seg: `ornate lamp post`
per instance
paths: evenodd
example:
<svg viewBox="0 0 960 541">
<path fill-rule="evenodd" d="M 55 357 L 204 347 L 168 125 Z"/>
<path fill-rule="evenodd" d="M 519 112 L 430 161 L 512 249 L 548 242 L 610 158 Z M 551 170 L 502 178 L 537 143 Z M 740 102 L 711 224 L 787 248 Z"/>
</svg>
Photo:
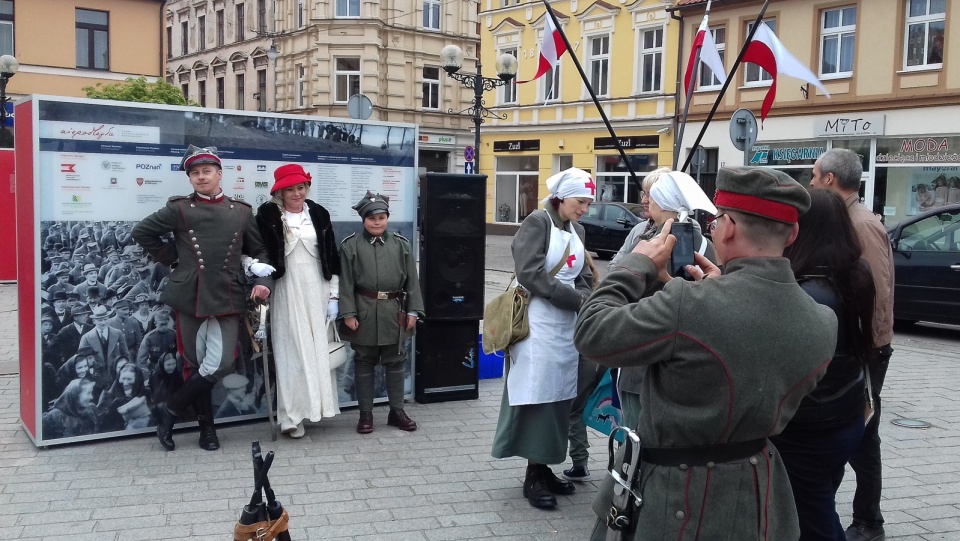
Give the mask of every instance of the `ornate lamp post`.
<svg viewBox="0 0 960 541">
<path fill-rule="evenodd" d="M 6 106 L 9 100 L 6 93 L 6 86 L 9 79 L 15 75 L 19 68 L 19 64 L 16 58 L 11 55 L 4 55 L 0 57 L 0 147 L 7 148 L 6 126 L 7 116 Z"/>
<path fill-rule="evenodd" d="M 450 77 L 458 81 L 465 87 L 474 89 L 474 102 L 473 106 L 461 111 L 448 110 L 448 114 L 455 114 L 472 116 L 475 127 L 475 163 L 479 166 L 480 128 L 485 118 L 493 118 L 506 119 L 506 114 L 501 115 L 484 107 L 483 92 L 505 85 L 514 78 L 517 72 L 518 63 L 515 57 L 506 53 L 499 56 L 496 61 L 496 70 L 499 78 L 486 78 L 481 75 L 481 65 L 478 58 L 476 74 L 459 73 L 463 62 L 463 52 L 458 46 L 450 44 L 444 47 L 440 53 L 441 65 Z"/>
</svg>

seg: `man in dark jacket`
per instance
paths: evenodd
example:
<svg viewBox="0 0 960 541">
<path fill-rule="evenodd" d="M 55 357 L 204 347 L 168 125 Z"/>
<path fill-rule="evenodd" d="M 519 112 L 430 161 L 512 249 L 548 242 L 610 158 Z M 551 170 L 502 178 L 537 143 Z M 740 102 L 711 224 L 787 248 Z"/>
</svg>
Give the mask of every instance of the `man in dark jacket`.
<svg viewBox="0 0 960 541">
<path fill-rule="evenodd" d="M 172 430 L 177 417 L 191 404 L 196 411 L 201 429 L 199 442 L 202 449 L 215 450 L 219 448 L 212 415 L 211 392 L 214 385 L 233 370 L 240 320 L 246 308 L 246 270 L 258 276 L 251 298 L 263 300 L 269 296 L 272 280 L 269 275 L 274 269 L 255 260 L 244 269 L 243 256 L 266 260 L 266 253 L 249 204 L 226 196 L 221 191 L 222 167 L 215 148 L 197 148 L 191 144 L 180 164 L 195 191 L 191 195 L 171 197 L 163 208 L 139 222 L 132 232 L 133 239 L 158 262 L 175 267 L 159 300 L 177 312 L 177 326 L 184 357 L 193 369 L 191 375 L 167 402 L 156 405 L 158 438 L 164 449 L 173 450 Z M 168 245 L 163 239 L 172 232 L 176 244 Z"/>
<path fill-rule="evenodd" d="M 789 176 L 771 168 L 722 168 L 718 174 L 713 240 L 718 260 L 725 265 L 723 272 L 698 253 L 694 257 L 705 273 L 690 265 L 686 269 L 700 281 L 672 280 L 666 272 L 675 238 L 669 234 L 670 219 L 658 236 L 638 244 L 605 279 L 581 308 L 576 333 L 576 346 L 583 355 L 605 366 L 646 366 L 640 394 L 642 407 L 636 429 L 642 445 L 640 480 L 635 489 L 642 490 L 642 505 L 626 514 L 641 539 L 732 539 L 794 540 L 800 538 L 796 508 L 786 471 L 776 449 L 766 438 L 780 432 L 827 369 L 836 342 L 837 324 L 833 311 L 811 299 L 798 285 L 782 250 L 797 237 L 797 217 L 811 205 L 808 192 Z M 593 508 L 602 518 L 611 516 L 612 479 L 609 475 Z M 661 291 L 643 297 L 651 283 L 666 282 Z M 606 529 L 600 524 L 593 537 L 602 539 Z"/>
</svg>

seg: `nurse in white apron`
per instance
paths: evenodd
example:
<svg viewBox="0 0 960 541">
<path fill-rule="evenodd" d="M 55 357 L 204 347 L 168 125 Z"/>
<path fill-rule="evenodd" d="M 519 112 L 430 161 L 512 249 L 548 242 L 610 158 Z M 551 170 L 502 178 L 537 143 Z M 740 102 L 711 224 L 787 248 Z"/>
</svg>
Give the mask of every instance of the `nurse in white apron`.
<svg viewBox="0 0 960 541">
<path fill-rule="evenodd" d="M 564 463 L 566 456 L 570 405 L 577 392 L 578 354 L 573 343 L 577 311 L 591 291 L 592 276 L 587 265 L 583 241 L 584 232 L 578 221 L 595 199 L 597 187 L 588 173 L 572 167 L 547 179 L 546 184 L 550 194 L 544 201 L 544 209 L 533 212 L 524 220 L 511 245 L 518 282 L 529 294 L 529 336 L 509 348 L 506 381 L 492 454 L 495 458 L 519 456 L 528 460 L 523 491 L 530 504 L 539 508 L 552 508 L 557 506 L 556 494 L 572 494 L 575 489 L 572 483 L 557 477 L 548 465 Z"/>
</svg>

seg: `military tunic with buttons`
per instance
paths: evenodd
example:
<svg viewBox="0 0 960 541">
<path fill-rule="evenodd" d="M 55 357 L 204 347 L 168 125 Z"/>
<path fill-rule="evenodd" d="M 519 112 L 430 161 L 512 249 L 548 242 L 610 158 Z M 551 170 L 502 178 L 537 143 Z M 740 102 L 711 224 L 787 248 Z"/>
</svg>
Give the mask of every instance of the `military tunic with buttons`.
<svg viewBox="0 0 960 541">
<path fill-rule="evenodd" d="M 133 239 L 159 262 L 169 266 L 176 265 L 159 300 L 177 311 L 200 318 L 242 313 L 246 311 L 247 281 L 241 262 L 242 255 L 248 255 L 263 262 L 267 261 L 266 253 L 249 204 L 225 196 L 217 200 L 206 200 L 195 193 L 188 196 L 170 197 L 165 207 L 140 221 L 133 229 Z M 272 277 L 256 278 L 256 284 L 272 288 Z M 171 247 L 163 241 L 163 236 L 170 232 L 174 234 L 175 246 Z"/>
<path fill-rule="evenodd" d="M 635 366 L 646 368 L 639 390 L 642 406 L 637 431 L 643 447 L 683 449 L 728 445 L 759 440 L 763 449 L 753 455 L 725 462 L 671 466 L 643 463 L 641 482 L 643 502 L 640 506 L 635 539 L 699 539 L 715 541 L 795 541 L 800 535 L 795 504 L 785 468 L 774 445 L 763 439 L 780 432 L 796 411 L 802 398 L 815 388 L 827 369 L 836 341 L 837 319 L 830 308 L 818 304 L 798 286 L 787 258 L 738 258 L 727 263 L 723 276 L 696 282 L 673 279 L 659 292 L 640 299 L 647 286 L 656 280 L 658 271 L 652 260 L 641 254 L 628 254 L 584 304 L 577 323 L 576 346 L 584 356 L 601 365 L 615 367 Z M 610 511 L 612 484 L 608 474 L 593 508 L 602 517 Z"/>
<path fill-rule="evenodd" d="M 399 305 L 396 299 L 379 300 L 359 295 L 355 291 L 389 292 L 402 291 L 406 293 L 405 312 L 423 315 L 423 304 L 412 246 L 406 238 L 390 231 L 384 232 L 382 245 L 364 230 L 361 234 L 353 234 L 342 241 L 340 253 L 341 260 L 339 316 L 342 320 L 339 328 L 342 339 L 358 345 L 371 346 L 381 346 L 397 344 L 400 339 L 400 326 L 398 318 Z M 359 323 L 357 331 L 350 330 L 342 321 L 350 316 L 356 317 Z"/>
</svg>

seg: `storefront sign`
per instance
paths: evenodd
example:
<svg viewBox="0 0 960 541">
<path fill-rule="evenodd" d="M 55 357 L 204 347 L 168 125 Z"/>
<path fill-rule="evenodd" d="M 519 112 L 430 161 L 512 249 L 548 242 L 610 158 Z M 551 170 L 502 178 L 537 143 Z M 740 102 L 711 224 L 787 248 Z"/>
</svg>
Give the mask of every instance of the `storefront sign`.
<svg viewBox="0 0 960 541">
<path fill-rule="evenodd" d="M 649 148 L 659 148 L 659 136 L 654 135 L 652 136 L 627 136 L 615 138 L 611 137 L 598 137 L 594 139 L 594 150 L 617 149 L 616 141 L 620 141 L 620 146 L 624 149 Z"/>
<path fill-rule="evenodd" d="M 494 142 L 493 152 L 525 151 L 540 151 L 540 139 L 534 140 L 517 140 L 495 141 Z"/>
<path fill-rule="evenodd" d="M 455 136 L 451 135 L 427 134 L 419 134 L 419 141 L 421 144 L 436 145 L 455 145 Z"/>
<path fill-rule="evenodd" d="M 814 136 L 819 137 L 877 136 L 884 135 L 885 119 L 885 114 L 843 114 L 825 117 L 818 117 L 815 121 Z"/>
<path fill-rule="evenodd" d="M 826 146 L 806 146 L 801 143 L 783 143 L 779 144 L 756 145 L 751 147 L 749 164 L 762 166 L 813 165 L 816 161 L 826 150 Z"/>
<path fill-rule="evenodd" d="M 960 163 L 960 138 L 956 137 L 940 137 L 892 138 L 878 140 L 876 160 L 877 164 L 908 163 Z"/>
</svg>

